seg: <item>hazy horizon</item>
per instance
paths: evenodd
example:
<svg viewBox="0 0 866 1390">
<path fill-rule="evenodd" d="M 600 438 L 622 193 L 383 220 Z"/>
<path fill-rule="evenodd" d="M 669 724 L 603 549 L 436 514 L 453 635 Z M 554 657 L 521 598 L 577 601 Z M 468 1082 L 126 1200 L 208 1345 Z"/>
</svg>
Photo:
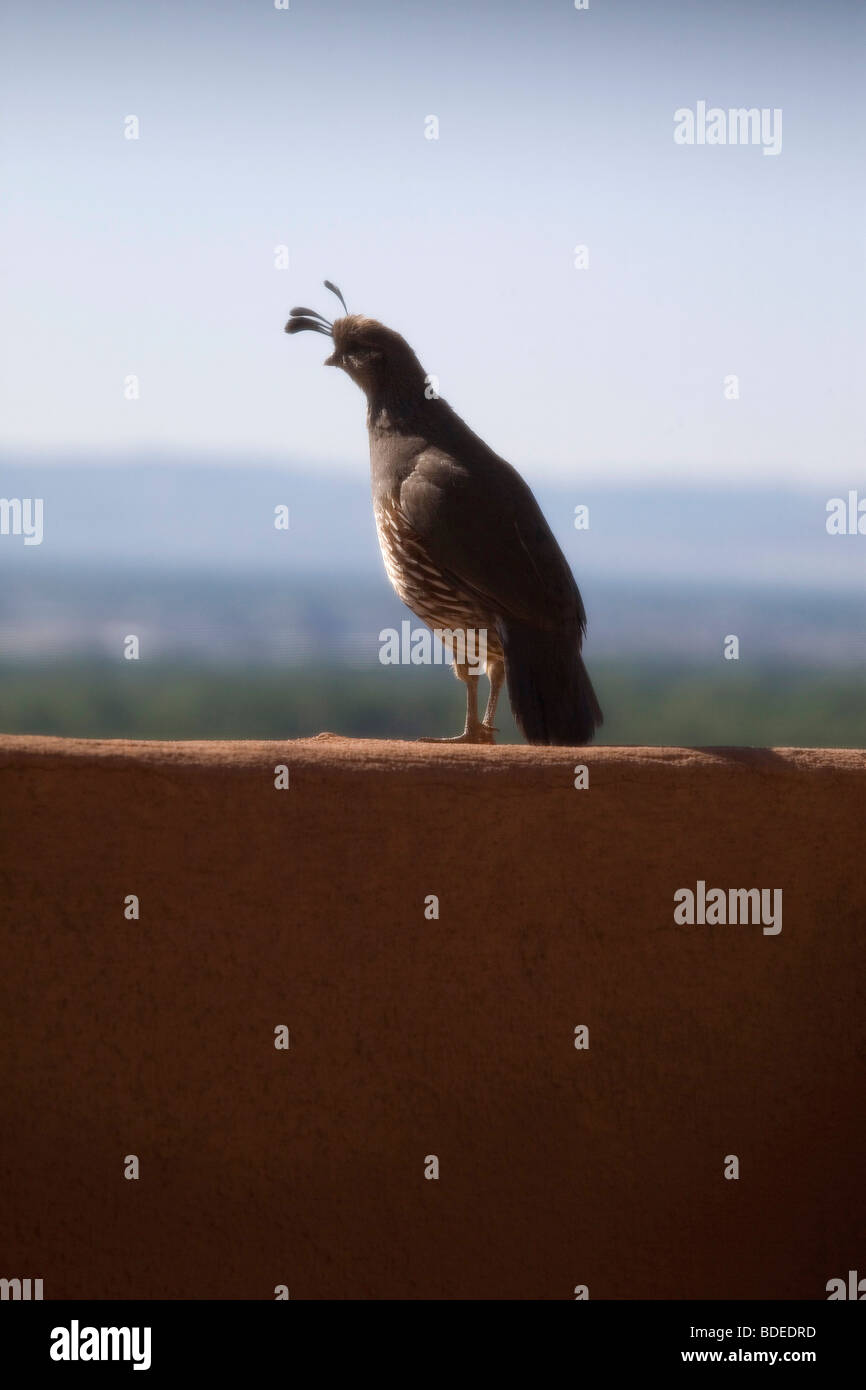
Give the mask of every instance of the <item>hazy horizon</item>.
<svg viewBox="0 0 866 1390">
<path fill-rule="evenodd" d="M 225 456 L 221 466 L 164 456 L 109 466 L 46 454 L 10 462 L 8 453 L 0 465 L 0 497 L 40 498 L 43 513 L 41 543 L 27 545 L 22 534 L 0 536 L 0 574 L 12 578 L 28 573 L 147 564 L 155 572 L 176 569 L 223 572 L 272 570 L 294 580 L 306 573 L 384 576 L 372 513 L 366 458 L 337 475 L 296 462 L 272 466 Z M 863 595 L 862 535 L 830 535 L 827 531 L 827 493 L 817 485 L 789 489 L 755 482 L 743 489 L 703 481 L 696 487 L 660 483 L 579 485 L 539 479 L 526 474 L 589 602 L 594 581 L 622 580 L 649 587 L 679 584 L 687 592 L 720 584 L 734 590 L 749 588 Z M 288 507 L 288 529 L 275 527 L 275 507 Z M 575 528 L 575 508 L 584 508 L 582 526 Z"/>
</svg>

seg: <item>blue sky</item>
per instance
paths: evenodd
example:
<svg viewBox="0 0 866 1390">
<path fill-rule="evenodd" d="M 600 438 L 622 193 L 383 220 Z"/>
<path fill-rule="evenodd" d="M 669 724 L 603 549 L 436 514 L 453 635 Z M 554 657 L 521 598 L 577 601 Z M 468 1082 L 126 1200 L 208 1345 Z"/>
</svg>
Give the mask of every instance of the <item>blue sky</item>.
<svg viewBox="0 0 866 1390">
<path fill-rule="evenodd" d="M 862 482 L 864 344 L 862 65 L 865 8 L 855 3 L 609 3 L 463 3 L 293 3 L 286 13 L 267 3 L 9 3 L 0 30 L 0 142 L 3 338 L 0 438 L 10 452 L 73 452 L 112 463 L 162 449 L 217 461 L 228 453 L 341 471 L 367 458 L 362 397 L 343 375 L 321 368 L 325 339 L 281 333 L 288 309 L 298 302 L 334 312 L 321 279 L 337 280 L 351 307 L 403 331 L 456 410 L 531 479 L 826 484 L 828 496 Z M 677 147 L 672 113 L 703 99 L 712 105 L 782 108 L 784 141 L 778 158 L 753 147 Z M 123 400 L 124 377 L 139 376 L 141 399 Z M 573 246 L 589 246 L 589 269 L 574 270 Z M 740 400 L 724 400 L 724 377 L 739 376 Z M 274 269 L 274 246 L 289 245 L 289 270 Z M 124 140 L 124 117 L 139 116 L 140 139 Z M 439 140 L 423 137 L 428 114 L 440 119 Z"/>
</svg>

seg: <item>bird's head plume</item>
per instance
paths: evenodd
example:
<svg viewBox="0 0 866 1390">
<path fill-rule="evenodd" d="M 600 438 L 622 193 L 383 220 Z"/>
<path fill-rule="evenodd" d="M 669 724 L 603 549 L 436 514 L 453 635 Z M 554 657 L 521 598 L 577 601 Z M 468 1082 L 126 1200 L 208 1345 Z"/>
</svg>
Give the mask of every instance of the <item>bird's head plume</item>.
<svg viewBox="0 0 866 1390">
<path fill-rule="evenodd" d="M 302 306 L 298 306 L 291 309 L 289 319 L 285 326 L 285 333 L 292 334 L 306 330 L 319 332 L 327 336 L 333 336 L 333 324 L 317 311 Z M 348 310 L 343 295 L 337 286 L 326 280 L 323 285 L 338 297 L 348 316 Z"/>
<path fill-rule="evenodd" d="M 366 394 L 371 403 L 386 399 L 396 392 L 399 397 L 407 397 L 419 390 L 423 400 L 424 373 L 420 363 L 408 343 L 397 333 L 376 320 L 360 315 L 347 313 L 331 322 L 315 311 L 304 307 L 292 308 L 285 332 L 292 334 L 307 330 L 319 332 L 333 339 L 334 350 L 324 364 L 342 368 Z M 335 294 L 346 309 L 342 294 L 330 281 L 324 281 L 325 286 Z"/>
</svg>

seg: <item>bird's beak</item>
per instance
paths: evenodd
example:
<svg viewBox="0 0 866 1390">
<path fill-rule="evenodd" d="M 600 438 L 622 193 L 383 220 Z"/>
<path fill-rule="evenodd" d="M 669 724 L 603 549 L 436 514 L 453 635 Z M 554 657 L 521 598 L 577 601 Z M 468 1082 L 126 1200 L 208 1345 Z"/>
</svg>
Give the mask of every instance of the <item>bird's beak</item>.
<svg viewBox="0 0 866 1390">
<path fill-rule="evenodd" d="M 324 365 L 337 366 L 342 366 L 342 356 L 336 349 L 329 357 L 324 360 Z"/>
</svg>

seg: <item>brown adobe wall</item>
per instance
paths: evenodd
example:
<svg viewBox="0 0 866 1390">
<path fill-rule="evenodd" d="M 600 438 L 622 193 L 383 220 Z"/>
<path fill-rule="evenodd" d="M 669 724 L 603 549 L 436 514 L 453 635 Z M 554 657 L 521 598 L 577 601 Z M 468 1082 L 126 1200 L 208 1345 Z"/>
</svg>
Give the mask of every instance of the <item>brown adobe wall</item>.
<svg viewBox="0 0 866 1390">
<path fill-rule="evenodd" d="M 866 753 L 856 751 L 474 748 L 324 739 L 290 743 L 140 743 L 0 738 L 0 981 L 2 1277 L 43 1277 L 46 1298 L 268 1298 L 284 1282 L 294 1298 L 568 1299 L 584 1283 L 593 1298 L 824 1298 L 827 1280 L 865 1266 L 864 978 Z M 675 925 L 673 893 L 702 879 L 710 886 L 783 888 L 783 931 L 772 937 L 756 926 Z M 274 790 L 275 764 L 290 766 L 290 790 Z M 575 763 L 588 764 L 590 789 L 573 789 Z M 124 1180 L 123 1159 L 138 1154 L 141 1179 Z M 128 893 L 140 896 L 140 921 L 123 918 Z M 289 1025 L 290 1051 L 273 1048 L 277 1024 Z M 723 1178 L 727 1154 L 740 1157 L 740 1180 Z M 425 895 L 440 896 L 439 920 L 424 918 Z M 573 1047 L 578 1024 L 590 1027 L 589 1051 Z M 423 1177 L 428 1154 L 439 1156 L 439 1181 Z"/>
</svg>

